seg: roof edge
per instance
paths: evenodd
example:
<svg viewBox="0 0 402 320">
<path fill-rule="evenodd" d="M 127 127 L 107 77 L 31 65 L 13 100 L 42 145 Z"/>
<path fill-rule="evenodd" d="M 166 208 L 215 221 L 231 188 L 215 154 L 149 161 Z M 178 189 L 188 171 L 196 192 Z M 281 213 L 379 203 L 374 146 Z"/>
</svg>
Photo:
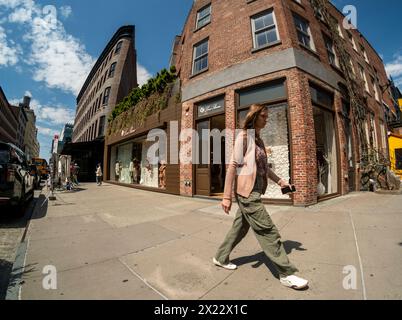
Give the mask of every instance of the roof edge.
<svg viewBox="0 0 402 320">
<path fill-rule="evenodd" d="M 108 43 L 97 60 L 95 64 L 92 68 L 76 99 L 77 106 L 80 101 L 84 93 L 96 72 L 100 66 L 102 62 L 109 52 L 120 39 L 125 38 L 134 38 L 135 26 L 133 25 L 127 25 L 119 28 Z"/>
</svg>

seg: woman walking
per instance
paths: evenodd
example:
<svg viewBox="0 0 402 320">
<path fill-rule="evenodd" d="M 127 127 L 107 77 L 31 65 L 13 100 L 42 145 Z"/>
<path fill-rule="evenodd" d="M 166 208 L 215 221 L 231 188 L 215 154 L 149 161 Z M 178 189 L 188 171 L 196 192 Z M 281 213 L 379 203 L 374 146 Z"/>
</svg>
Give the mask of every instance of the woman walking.
<svg viewBox="0 0 402 320">
<path fill-rule="evenodd" d="M 96 173 L 96 181 L 98 186 L 101 186 L 102 184 L 102 177 L 103 175 L 102 170 L 100 162 L 97 166 Z"/>
<path fill-rule="evenodd" d="M 236 270 L 237 266 L 229 262 L 229 256 L 232 251 L 246 235 L 251 227 L 264 252 L 273 263 L 279 274 L 281 284 L 294 289 L 302 289 L 308 286 L 308 281 L 294 275 L 299 270 L 290 263 L 281 240 L 278 230 L 272 221 L 261 200 L 261 196 L 266 193 L 269 178 L 283 188 L 290 185 L 284 180 L 279 178 L 268 166 L 266 149 L 259 132 L 266 126 L 268 118 L 268 109 L 262 105 L 252 105 L 243 125 L 243 130 L 236 140 L 233 154 L 227 174 L 222 207 L 225 213 L 229 215 L 232 205 L 233 182 L 236 182 L 235 196 L 239 206 L 233 225 L 212 261 L 216 265 L 231 270 Z"/>
</svg>

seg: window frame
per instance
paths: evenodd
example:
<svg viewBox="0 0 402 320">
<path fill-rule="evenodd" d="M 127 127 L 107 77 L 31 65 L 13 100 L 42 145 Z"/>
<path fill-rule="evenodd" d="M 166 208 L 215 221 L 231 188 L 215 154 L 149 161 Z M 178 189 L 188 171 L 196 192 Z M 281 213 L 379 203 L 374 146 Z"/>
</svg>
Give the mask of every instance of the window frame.
<svg viewBox="0 0 402 320">
<path fill-rule="evenodd" d="M 325 48 L 326 48 L 327 53 L 330 65 L 334 66 L 335 67 L 340 68 L 340 65 L 338 56 L 335 49 L 334 42 L 330 37 L 325 34 L 323 34 Z"/>
<path fill-rule="evenodd" d="M 193 76 L 206 71 L 209 67 L 209 37 L 208 37 L 195 44 L 193 47 L 193 51 L 192 68 L 192 74 Z M 195 66 L 196 62 L 205 58 L 206 56 L 207 62 L 207 66 L 203 69 L 201 69 L 195 72 Z M 196 56 L 196 52 L 197 48 L 205 43 L 206 42 L 207 44 L 207 52 L 197 57 Z"/>
<path fill-rule="evenodd" d="M 259 49 L 270 46 L 279 42 L 280 38 L 277 21 L 274 8 L 272 7 L 250 17 L 252 34 L 253 36 L 253 48 L 255 49 Z M 260 46 L 258 46 L 257 41 L 257 34 L 261 34 L 273 30 L 271 29 L 275 29 L 276 39 L 275 41 L 265 43 L 264 45 Z M 256 30 L 256 20 L 270 14 L 272 14 L 273 25 L 265 26 L 264 27 L 258 30 Z"/>
<path fill-rule="evenodd" d="M 201 29 L 202 28 L 210 23 L 211 23 L 212 13 L 212 3 L 209 3 L 197 11 L 196 22 L 195 30 Z M 209 7 L 209 13 L 201 18 L 200 19 L 200 14 L 206 9 L 208 9 Z M 203 24 L 201 25 L 200 26 L 200 21 L 203 20 L 207 19 L 205 18 L 209 18 L 209 20 Z"/>
<path fill-rule="evenodd" d="M 118 42 L 115 49 L 114 53 L 115 55 L 120 53 L 123 43 L 122 39 L 121 41 Z"/>
<path fill-rule="evenodd" d="M 102 103 L 102 106 L 108 106 L 110 96 L 111 88 L 112 87 L 107 87 L 104 92 Z"/>
<path fill-rule="evenodd" d="M 109 68 L 108 78 L 113 78 L 114 76 L 117 64 L 117 62 L 113 62 L 111 65 L 110 70 Z M 113 74 L 110 73 L 114 72 L 113 73 Z"/>
<path fill-rule="evenodd" d="M 292 16 L 293 16 L 293 20 L 297 35 L 297 38 L 300 45 L 315 52 L 316 52 L 316 50 L 314 42 L 311 31 L 310 22 L 296 13 L 293 13 Z M 301 42 L 299 36 L 299 32 L 303 36 L 303 40 L 306 36 L 309 40 L 309 45 L 307 45 L 303 42 Z M 306 31 L 299 29 L 299 23 L 295 22 L 299 22 L 307 24 L 307 31 Z"/>
</svg>

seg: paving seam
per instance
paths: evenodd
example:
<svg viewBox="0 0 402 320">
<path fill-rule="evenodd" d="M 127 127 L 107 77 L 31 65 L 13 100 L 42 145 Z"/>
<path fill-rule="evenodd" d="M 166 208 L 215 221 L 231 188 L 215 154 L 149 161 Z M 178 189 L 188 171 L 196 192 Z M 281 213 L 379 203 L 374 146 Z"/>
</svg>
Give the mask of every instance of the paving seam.
<svg viewBox="0 0 402 320">
<path fill-rule="evenodd" d="M 363 291 L 363 299 L 366 300 L 367 300 L 367 296 L 365 283 L 364 278 L 364 274 L 362 261 L 359 248 L 357 237 L 356 230 L 352 216 L 351 210 L 350 212 L 349 210 L 349 214 L 353 230 L 355 239 L 355 243 L 357 251 L 359 262 L 361 274 L 361 279 Z"/>
<path fill-rule="evenodd" d="M 134 275 L 144 283 L 145 285 L 158 294 L 165 300 L 169 300 L 168 298 L 155 288 L 150 284 L 149 284 L 147 280 L 143 278 L 137 273 L 129 266 L 123 261 L 119 258 L 118 260 Z"/>
</svg>

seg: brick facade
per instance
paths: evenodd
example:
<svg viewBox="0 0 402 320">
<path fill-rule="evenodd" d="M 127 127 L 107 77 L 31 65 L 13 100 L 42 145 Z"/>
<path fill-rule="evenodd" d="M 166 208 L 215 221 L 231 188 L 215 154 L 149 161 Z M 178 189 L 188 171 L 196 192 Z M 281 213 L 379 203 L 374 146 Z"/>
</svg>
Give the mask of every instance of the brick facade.
<svg viewBox="0 0 402 320">
<path fill-rule="evenodd" d="M 194 3 L 183 30 L 180 41 L 175 42 L 175 62 L 181 79 L 183 95 L 182 130 L 195 128 L 195 116 L 194 111 L 198 103 L 221 95 L 225 96 L 226 129 L 236 128 L 236 116 L 238 104 L 237 94 L 239 90 L 284 77 L 287 91 L 286 103 L 289 111 L 291 179 L 298 189 L 293 198 L 293 205 L 310 205 L 318 202 L 317 183 L 316 135 L 314 122 L 312 97 L 310 93 L 310 84 L 320 87 L 333 95 L 333 114 L 335 126 L 335 135 L 338 171 L 338 195 L 348 194 L 350 184 L 359 189 L 359 150 L 356 129 L 352 130 L 354 173 L 354 181 L 350 182 L 344 119 L 342 115 L 342 96 L 340 84 L 345 84 L 342 72 L 338 67 L 331 65 L 324 37 L 330 34 L 326 25 L 316 17 L 309 1 L 302 0 L 301 5 L 292 0 L 258 0 L 254 1 L 240 0 L 198 0 Z M 359 74 L 359 64 L 363 67 L 368 84 L 367 107 L 374 116 L 375 131 L 380 148 L 386 148 L 382 143 L 384 133 L 379 123 L 385 123 L 383 103 L 392 108 L 392 100 L 386 91 L 382 94 L 381 89 L 388 81 L 383 63 L 376 52 L 358 30 L 350 30 L 357 47 L 357 51 L 353 49 L 346 30 L 341 27 L 346 46 L 357 74 L 357 79 L 362 83 Z M 270 10 L 274 12 L 276 29 L 280 39 L 269 46 L 254 50 L 251 17 Z M 194 46 L 208 38 L 208 68 L 196 75 L 192 74 Z M 180 165 L 180 190 L 182 195 L 191 196 L 195 194 L 195 179 L 193 165 Z M 314 49 L 309 49 L 299 43 L 297 30 L 293 18 L 294 13 L 308 21 Z M 210 23 L 196 30 L 197 11 L 211 4 Z M 329 5 L 329 11 L 342 27 L 343 16 L 334 6 Z M 252 63 L 261 61 L 261 70 Z M 360 46 L 364 46 L 368 63 Z M 375 97 L 374 85 L 377 87 L 378 97 Z M 182 143 L 182 147 L 188 147 L 192 144 Z M 222 84 L 218 83 L 217 79 L 223 79 Z M 282 58 L 281 54 L 291 58 Z M 267 69 L 267 74 L 260 71 Z M 233 136 L 226 139 L 233 140 Z"/>
</svg>

